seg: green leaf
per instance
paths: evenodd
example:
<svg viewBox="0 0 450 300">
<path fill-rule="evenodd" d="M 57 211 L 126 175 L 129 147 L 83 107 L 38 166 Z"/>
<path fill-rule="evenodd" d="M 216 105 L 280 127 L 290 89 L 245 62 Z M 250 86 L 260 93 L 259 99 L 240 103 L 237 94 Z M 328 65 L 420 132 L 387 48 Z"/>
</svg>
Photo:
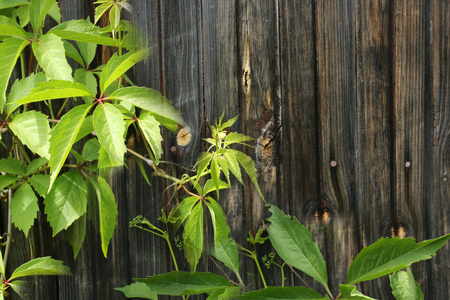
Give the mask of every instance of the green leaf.
<svg viewBox="0 0 450 300">
<path fill-rule="evenodd" d="M 208 152 L 202 152 L 199 156 L 196 163 L 197 169 L 197 173 L 196 182 L 198 182 L 200 178 L 202 173 L 205 171 L 210 163 L 211 159 L 212 161 L 213 154 Z"/>
<path fill-rule="evenodd" d="M 93 114 L 93 124 L 94 128 L 97 133 L 100 144 L 103 146 L 111 161 L 115 165 L 123 165 L 124 155 L 126 151 L 126 147 L 124 142 L 125 126 L 122 115 L 118 109 L 114 107 L 114 105 L 107 103 L 103 103 L 97 106 Z"/>
<path fill-rule="evenodd" d="M 79 63 L 85 70 L 86 66 L 86 65 L 83 59 L 83 58 L 75 47 L 74 45 L 73 45 L 69 42 L 65 40 L 63 40 L 63 43 L 65 51 L 66 56 L 67 56 L 73 59 Z"/>
<path fill-rule="evenodd" d="M 343 299 L 347 299 L 364 300 L 376 300 L 376 299 L 363 295 L 362 293 L 357 290 L 355 286 L 350 285 L 346 285 L 340 284 L 339 287 Z"/>
<path fill-rule="evenodd" d="M 424 295 L 420 288 L 420 285 L 415 281 L 412 273 L 410 268 L 408 268 L 407 272 L 403 271 L 398 271 L 389 276 L 390 280 L 390 285 L 392 289 L 393 294 L 397 300 L 424 300 Z"/>
<path fill-rule="evenodd" d="M 221 261 L 240 278 L 239 273 L 239 262 L 238 249 L 236 244 L 233 239 L 229 238 L 230 230 L 226 218 L 225 214 L 222 209 L 220 205 L 213 199 L 211 197 L 207 197 L 208 202 L 205 202 L 208 208 L 210 213 L 214 231 L 214 249 L 213 254 L 217 259 Z"/>
<path fill-rule="evenodd" d="M 11 211 L 12 221 L 18 229 L 22 230 L 27 238 L 29 230 L 34 223 L 34 221 L 37 217 L 37 212 L 39 211 L 38 200 L 33 190 L 29 184 L 24 181 L 16 191 L 11 201 L 10 209 Z"/>
<path fill-rule="evenodd" d="M 406 238 L 402 239 L 396 238 L 391 239 L 381 238 L 373 244 L 363 249 L 357 256 L 351 265 L 348 272 L 347 279 L 347 284 L 352 284 L 380 277 L 404 268 L 415 262 L 428 259 L 435 255 L 437 250 L 441 248 L 450 237 L 450 233 L 446 235 L 435 239 L 424 241 L 416 244 L 413 238 Z"/>
<path fill-rule="evenodd" d="M 49 159 L 50 157 L 49 150 L 50 146 L 49 137 L 50 128 L 49 124 L 47 120 L 47 116 L 40 112 L 32 110 L 19 114 L 9 123 L 9 127 L 12 131 L 21 141 L 24 144 L 34 153 L 36 153 L 40 156 Z"/>
<path fill-rule="evenodd" d="M 265 199 L 260 189 L 259 185 L 257 181 L 257 170 L 256 170 L 254 161 L 250 157 L 243 153 L 239 151 L 235 150 L 228 150 L 228 153 L 234 156 L 239 162 L 248 175 L 255 187 L 261 198 L 265 201 Z"/>
<path fill-rule="evenodd" d="M 47 159 L 43 157 L 39 157 L 39 158 L 33 160 L 27 167 L 26 171 L 26 175 L 29 175 L 33 172 L 42 167 L 46 164 L 48 163 L 48 159 Z"/>
<path fill-rule="evenodd" d="M 4 9 L 7 8 L 20 6 L 25 5 L 29 5 L 29 4 L 28 0 L 1 0 L 0 3 L 0 9 Z"/>
<path fill-rule="evenodd" d="M 15 176 L 7 174 L 0 176 L 0 190 L 2 190 L 7 187 L 9 186 L 18 180 L 19 179 Z"/>
<path fill-rule="evenodd" d="M 90 116 L 86 116 L 82 124 L 75 140 L 75 142 L 77 142 L 94 131 L 93 123 L 92 119 L 93 119 L 92 115 L 88 115 Z"/>
<path fill-rule="evenodd" d="M 7 99 L 7 106 L 6 106 L 8 114 L 10 114 L 21 105 L 15 102 L 31 93 L 31 90 L 35 88 L 35 84 L 47 81 L 46 75 L 42 72 L 39 73 L 33 73 L 29 76 L 21 80 L 17 79 L 14 83 L 12 87 L 9 95 Z"/>
<path fill-rule="evenodd" d="M 1 251 L 1 247 L 0 250 L 0 276 L 1 274 L 3 278 L 6 278 L 5 269 L 5 267 L 3 259 L 3 255 Z"/>
<path fill-rule="evenodd" d="M 208 300 L 223 300 L 238 299 L 241 294 L 241 290 L 239 287 L 235 286 L 233 287 L 229 287 L 221 289 L 217 289 L 211 293 L 207 299 Z"/>
<path fill-rule="evenodd" d="M 135 279 L 148 285 L 151 289 L 153 291 L 159 295 L 191 295 L 200 294 L 213 291 L 217 289 L 221 289 L 233 286 L 228 280 L 221 276 L 212 273 L 200 272 L 188 272 L 174 271 L 165 274 L 148 277 L 144 279 Z"/>
<path fill-rule="evenodd" d="M 24 170 L 22 162 L 14 158 L 3 158 L 5 159 L 0 159 L 0 172 L 17 175 L 22 175 Z"/>
<path fill-rule="evenodd" d="M 203 195 L 206 195 L 211 192 L 217 189 L 216 188 L 214 181 L 210 179 L 205 184 L 203 190 Z M 220 181 L 219 184 L 219 189 L 227 189 L 230 187 L 226 182 Z"/>
<path fill-rule="evenodd" d="M 16 9 L 16 13 L 19 19 L 20 26 L 23 28 L 30 22 L 29 14 L 29 10 L 28 5 L 26 6 L 22 6 Z M 16 0 L 11 0 L 14 1 Z"/>
<path fill-rule="evenodd" d="M 49 163 L 51 174 L 50 188 L 51 188 L 63 165 L 73 145 L 82 125 L 86 115 L 91 110 L 91 105 L 86 104 L 84 105 L 76 106 L 64 115 L 61 119 L 59 123 L 55 126 L 51 132 L 50 145 L 50 159 Z"/>
<path fill-rule="evenodd" d="M 84 157 L 80 156 L 82 155 L 78 153 L 78 152 L 73 149 L 71 149 L 70 152 L 75 158 L 77 162 L 77 164 L 80 164 L 86 161 Z"/>
<path fill-rule="evenodd" d="M 73 81 L 72 74 L 72 70 L 66 59 L 64 46 L 63 42 L 61 38 L 51 33 L 46 34 L 41 36 L 38 41 L 33 40 L 32 45 L 33 50 L 36 58 L 47 76 L 49 80 L 54 79 L 68 81 Z"/>
<path fill-rule="evenodd" d="M 237 116 L 231 119 L 230 119 L 224 123 L 219 126 L 218 126 L 219 131 L 225 130 L 227 128 L 232 126 L 237 120 L 239 116 L 238 114 Z M 220 123 L 219 121 L 220 124 L 224 115 L 223 113 L 220 119 Z"/>
<path fill-rule="evenodd" d="M 55 260 L 49 257 L 43 257 L 31 260 L 15 269 L 13 273 L 9 279 L 10 281 L 16 278 L 21 277 L 39 275 L 70 275 L 70 269 L 66 266 L 64 266 L 62 261 Z"/>
<path fill-rule="evenodd" d="M 138 298 L 149 299 L 153 299 L 157 300 L 158 299 L 158 295 L 146 284 L 142 282 L 137 282 L 132 284 L 121 288 L 113 288 L 116 290 L 121 292 L 128 298 Z"/>
<path fill-rule="evenodd" d="M 80 218 L 74 221 L 67 230 L 67 238 L 69 242 L 70 245 L 72 246 L 74 255 L 74 259 L 76 259 L 78 254 L 82 247 L 82 245 L 86 235 L 86 214 L 83 214 Z"/>
<path fill-rule="evenodd" d="M 199 198 L 194 196 L 193 196 L 183 199 L 182 201 L 178 206 L 178 211 L 180 215 L 180 221 L 183 223 L 190 214 L 194 206 L 199 200 Z"/>
<path fill-rule="evenodd" d="M 120 19 L 120 7 L 119 7 L 116 2 L 111 8 L 109 12 L 109 17 L 110 23 L 112 30 L 113 37 L 116 30 L 119 25 Z"/>
<path fill-rule="evenodd" d="M 126 54 L 119 57 L 116 53 L 111 57 L 106 66 L 103 70 L 100 77 L 100 89 L 102 94 L 110 84 L 115 81 L 121 76 L 128 70 L 138 62 L 144 59 L 152 53 L 151 49 L 146 48 L 138 51 L 131 51 Z"/>
<path fill-rule="evenodd" d="M 109 242 L 113 236 L 117 221 L 116 220 L 118 213 L 116 205 L 115 198 L 114 194 L 107 182 L 101 177 L 99 177 L 97 182 L 90 178 L 90 180 L 95 189 L 98 201 L 99 207 L 99 216 L 100 232 L 102 248 L 103 253 L 106 259 L 108 248 Z"/>
<path fill-rule="evenodd" d="M 53 237 L 62 230 L 68 228 L 73 222 L 79 218 L 86 212 L 87 202 L 87 189 L 86 184 L 83 178 L 77 171 L 73 170 L 63 174 L 56 179 L 53 186 L 48 193 L 44 201 L 47 218 L 53 230 Z"/>
<path fill-rule="evenodd" d="M 224 146 L 228 146 L 235 143 L 246 145 L 248 144 L 244 143 L 244 142 L 253 140 L 253 138 L 252 138 L 239 133 L 234 132 L 230 132 L 226 137 L 224 142 Z"/>
<path fill-rule="evenodd" d="M 297 286 L 290 287 L 269 287 L 251 292 L 245 293 L 239 298 L 242 299 L 263 300 L 280 299 L 293 299 L 316 300 L 324 300 L 330 298 L 325 298 L 321 296 L 321 294 L 314 290 L 305 287 Z"/>
<path fill-rule="evenodd" d="M 23 290 L 25 286 L 27 283 L 26 281 L 16 280 L 14 281 L 9 283 L 10 287 L 22 298 L 23 298 Z"/>
<path fill-rule="evenodd" d="M 87 87 L 93 96 L 97 93 L 97 81 L 93 73 L 82 68 L 80 68 L 75 71 L 74 76 L 75 81 L 80 83 Z M 84 97 L 85 102 L 87 103 L 91 103 L 93 99 L 92 98 L 90 99 L 86 97 Z"/>
<path fill-rule="evenodd" d="M 34 189 L 40 196 L 45 197 L 47 193 L 49 187 L 50 181 L 50 175 L 37 174 L 32 176 L 29 180 L 30 183 Z"/>
<path fill-rule="evenodd" d="M 150 181 L 146 172 L 141 158 L 135 156 L 134 158 L 136 163 L 137 164 L 142 175 L 146 181 L 149 186 L 151 186 L 151 185 Z"/>
<path fill-rule="evenodd" d="M 82 42 L 106 45 L 109 46 L 117 46 L 117 42 L 102 31 L 102 29 L 98 27 L 93 25 L 89 20 L 73 20 L 62 23 L 52 28 L 48 33 L 54 34 L 61 38 Z"/>
<path fill-rule="evenodd" d="M 223 156 L 227 161 L 228 163 L 228 167 L 231 172 L 238 180 L 243 186 L 244 184 L 241 174 L 241 170 L 238 162 L 232 153 L 228 153 L 227 151 L 224 151 Z"/>
<path fill-rule="evenodd" d="M 22 29 L 22 27 L 13 20 L 5 16 L 0 16 L 0 31 L 2 36 L 9 36 L 18 38 L 23 40 L 28 38 L 28 35 L 26 31 Z"/>
<path fill-rule="evenodd" d="M 217 197 L 219 200 L 220 182 L 220 169 L 217 160 L 217 156 L 215 155 L 213 155 L 213 159 L 212 159 L 210 171 L 211 171 L 211 177 L 214 183 L 216 191 Z"/>
<path fill-rule="evenodd" d="M 12 103 L 8 103 L 9 105 L 14 104 L 24 104 L 46 100 L 59 99 L 71 97 L 81 97 L 85 96 L 94 97 L 90 91 L 87 87 L 80 83 L 67 81 L 57 80 L 51 80 L 51 81 L 39 83 L 36 83 L 36 87 L 31 92 L 31 93 L 20 99 Z"/>
<path fill-rule="evenodd" d="M 268 232 L 270 240 L 274 248 L 282 259 L 288 264 L 311 276 L 325 287 L 328 292 L 327 277 L 327 272 L 325 262 L 317 245 L 313 242 L 311 234 L 307 228 L 300 224 L 296 217 L 291 218 L 289 215 L 285 215 L 281 210 L 271 204 L 269 210 L 273 215 L 267 220 L 271 222 Z"/>
<path fill-rule="evenodd" d="M 100 4 L 101 2 L 101 5 L 97 6 L 95 9 L 95 17 L 94 24 L 96 24 L 101 17 L 111 6 L 115 4 L 116 3 L 112 0 L 110 1 L 103 1 L 105 2 L 98 1 L 93 4 Z"/>
<path fill-rule="evenodd" d="M 200 258 L 203 251 L 203 206 L 200 201 L 196 206 L 194 206 L 189 217 L 186 222 L 183 235 L 184 239 L 184 243 L 183 245 L 185 257 L 190 265 L 192 272 L 195 272 L 198 263 Z"/>
<path fill-rule="evenodd" d="M 51 17 L 59 24 L 61 23 L 61 12 L 59 7 L 58 2 L 55 1 L 48 11 L 48 15 Z"/>
<path fill-rule="evenodd" d="M 155 160 L 155 164 L 158 165 L 163 151 L 161 144 L 163 140 L 160 131 L 160 126 L 159 128 L 160 123 L 152 116 L 146 112 L 142 112 L 139 117 L 138 122 L 139 128 L 149 145 L 153 153 Z"/>
<path fill-rule="evenodd" d="M 92 61 L 96 57 L 97 43 L 95 43 L 81 42 L 77 41 L 77 44 L 81 54 L 83 58 L 86 63 L 87 69 Z"/>
<path fill-rule="evenodd" d="M 8 84 L 10 77 L 15 65 L 18 58 L 23 49 L 30 43 L 20 39 L 12 38 L 8 38 L 3 40 L 0 44 L 0 111 L 3 111 L 3 108 L 6 101 L 6 92 Z"/>
<path fill-rule="evenodd" d="M 92 138 L 85 143 L 82 151 L 82 155 L 85 159 L 89 161 L 92 160 L 98 160 L 100 145 L 97 139 L 98 138 Z"/>
<path fill-rule="evenodd" d="M 37 32 L 42 24 L 45 18 L 52 6 L 56 1 L 54 0 L 31 0 L 30 2 L 29 9 L 30 21 L 34 32 Z"/>
<path fill-rule="evenodd" d="M 173 107 L 172 102 L 167 99 L 157 91 L 149 88 L 132 86 L 133 87 L 128 87 L 122 88 L 116 91 L 109 96 L 110 99 L 115 99 L 127 102 L 149 112 L 162 125 L 172 131 L 177 131 L 178 125 L 183 123 L 180 113 Z"/>
</svg>

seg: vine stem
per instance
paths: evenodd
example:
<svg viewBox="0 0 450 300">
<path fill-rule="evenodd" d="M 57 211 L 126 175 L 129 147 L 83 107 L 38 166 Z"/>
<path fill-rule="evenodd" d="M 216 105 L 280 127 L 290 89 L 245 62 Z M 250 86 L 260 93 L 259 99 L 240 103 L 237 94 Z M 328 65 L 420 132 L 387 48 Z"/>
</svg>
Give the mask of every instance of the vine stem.
<svg viewBox="0 0 450 300">
<path fill-rule="evenodd" d="M 7 234 L 7 238 L 5 250 L 4 259 L 3 258 L 5 270 L 6 270 L 7 263 L 8 261 L 9 251 L 11 243 L 12 227 L 12 223 L 11 212 L 10 207 L 13 193 L 12 192 L 12 188 L 9 188 L 8 193 L 8 221 Z"/>
</svg>

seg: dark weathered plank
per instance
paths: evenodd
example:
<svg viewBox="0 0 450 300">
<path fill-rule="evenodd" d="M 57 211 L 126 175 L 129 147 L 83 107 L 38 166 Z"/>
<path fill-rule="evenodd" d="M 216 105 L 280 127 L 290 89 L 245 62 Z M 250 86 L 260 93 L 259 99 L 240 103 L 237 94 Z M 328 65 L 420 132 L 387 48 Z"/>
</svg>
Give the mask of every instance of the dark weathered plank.
<svg viewBox="0 0 450 300">
<path fill-rule="evenodd" d="M 392 184 L 391 169 L 393 144 L 391 130 L 392 95 L 391 72 L 391 21 L 389 1 L 382 0 L 369 2 L 363 1 L 356 2 L 355 9 L 356 45 L 356 77 L 357 105 L 355 164 L 355 181 L 357 188 L 357 220 L 356 227 L 349 229 L 358 240 L 358 251 L 375 242 L 380 236 L 388 236 L 392 226 L 393 220 L 391 188 Z M 361 285 L 364 293 L 375 298 L 388 299 L 390 294 L 388 288 L 388 278 L 386 277 L 381 280 L 370 281 Z M 348 258 L 352 259 L 356 253 L 354 253 Z"/>
<path fill-rule="evenodd" d="M 450 34 L 450 1 L 436 0 L 432 2 L 432 24 L 431 35 L 432 47 L 427 55 L 431 55 L 432 60 L 430 66 L 432 85 L 428 87 L 432 101 L 426 100 L 432 102 L 433 110 L 432 123 L 432 141 L 426 141 L 433 143 L 432 154 L 432 160 L 426 163 L 432 163 L 432 171 L 426 179 L 431 185 L 430 195 L 426 198 L 428 211 L 426 224 L 429 229 L 429 238 L 433 238 L 450 233 L 450 207 L 449 203 L 450 195 L 450 78 L 449 70 L 450 66 L 450 50 L 448 38 Z M 427 295 L 430 299 L 450 299 L 450 293 L 450 251 L 450 243 L 446 244 L 431 261 L 431 269 L 427 279 L 428 288 Z"/>
<path fill-rule="evenodd" d="M 242 132 L 254 138 L 254 149 L 246 149 L 247 154 L 254 159 L 258 174 L 258 179 L 263 195 L 269 203 L 277 204 L 278 180 L 276 160 L 278 153 L 279 111 L 279 66 L 277 56 L 278 52 L 277 15 L 275 1 L 265 1 L 261 2 L 241 1 L 238 8 L 238 31 L 239 55 L 238 78 L 242 126 Z M 244 191 L 244 201 L 247 212 L 246 218 L 247 226 L 241 234 L 250 231 L 254 234 L 262 224 L 261 222 L 267 215 L 267 210 L 252 183 L 248 181 L 247 187 Z M 265 269 L 269 285 L 275 284 L 277 277 L 268 276 L 269 272 Z M 272 249 L 262 246 L 259 251 L 260 256 L 268 254 Z M 277 273 L 278 269 L 270 269 L 271 274 Z M 256 287 L 262 287 L 261 283 L 256 282 Z"/>
<path fill-rule="evenodd" d="M 285 212 L 297 217 L 301 223 L 309 228 L 312 232 L 314 240 L 323 251 L 325 248 L 322 225 L 327 225 L 328 209 L 321 209 L 319 202 L 319 153 L 315 80 L 316 76 L 315 67 L 315 40 L 314 7 L 313 1 L 287 1 L 280 1 L 279 19 L 280 29 L 280 62 L 281 100 L 280 148 L 281 168 L 280 173 L 282 182 L 281 191 L 282 196 L 278 204 Z M 320 285 L 307 275 L 303 277 L 312 288 L 320 289 Z M 298 285 L 302 285 L 302 282 L 294 282 Z"/>
<path fill-rule="evenodd" d="M 393 162 L 394 172 L 394 202 L 396 222 L 394 224 L 395 233 L 400 236 L 414 236 L 419 242 L 426 238 L 425 224 L 426 205 L 427 197 L 424 182 L 426 171 L 431 163 L 427 147 L 431 141 L 426 141 L 426 120 L 427 114 L 431 114 L 430 106 L 425 104 L 430 100 L 425 98 L 425 86 L 426 40 L 425 31 L 427 27 L 426 4 L 421 1 L 395 1 L 393 7 L 393 53 L 394 57 L 393 74 L 393 88 L 394 114 L 393 125 L 395 129 L 394 134 L 395 156 Z M 416 281 L 423 284 L 426 277 L 424 263 L 414 265 Z"/>
<path fill-rule="evenodd" d="M 321 182 L 321 198 L 330 215 L 329 226 L 326 231 L 326 259 L 330 280 L 329 284 L 334 294 L 338 295 L 338 283 L 343 282 L 346 277 L 347 270 L 351 262 L 351 257 L 356 249 L 355 234 L 350 229 L 355 228 L 356 220 L 356 194 L 354 178 L 355 158 L 355 119 L 356 115 L 355 74 L 355 58 L 353 54 L 354 44 L 354 8 L 352 2 L 344 1 L 316 1 L 316 15 L 317 37 L 316 46 L 317 60 L 319 123 L 320 166 Z M 333 168 L 331 162 L 337 163 Z"/>
</svg>

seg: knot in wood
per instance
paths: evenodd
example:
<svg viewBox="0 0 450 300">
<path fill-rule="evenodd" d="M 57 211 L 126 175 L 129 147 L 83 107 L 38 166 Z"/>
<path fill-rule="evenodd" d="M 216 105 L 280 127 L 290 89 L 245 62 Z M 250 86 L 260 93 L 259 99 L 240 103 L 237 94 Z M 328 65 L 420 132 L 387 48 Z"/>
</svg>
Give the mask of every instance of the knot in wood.
<svg viewBox="0 0 450 300">
<path fill-rule="evenodd" d="M 182 147 L 188 145 L 191 140 L 191 135 L 190 131 L 186 128 L 182 128 L 178 133 L 176 139 L 177 145 Z"/>
</svg>

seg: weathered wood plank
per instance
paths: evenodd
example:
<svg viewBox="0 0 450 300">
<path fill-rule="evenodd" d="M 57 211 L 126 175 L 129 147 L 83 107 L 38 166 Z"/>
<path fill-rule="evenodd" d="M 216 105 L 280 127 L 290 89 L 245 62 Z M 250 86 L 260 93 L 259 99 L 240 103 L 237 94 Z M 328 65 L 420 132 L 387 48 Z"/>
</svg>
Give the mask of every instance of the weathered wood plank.
<svg viewBox="0 0 450 300">
<path fill-rule="evenodd" d="M 371 1 L 373 2 L 360 1 L 356 3 L 355 8 L 356 42 L 355 46 L 357 82 L 356 80 L 357 102 L 355 168 L 356 178 L 354 179 L 357 187 L 357 227 L 350 229 L 353 235 L 358 238 L 358 251 L 373 243 L 382 236 L 388 236 L 393 220 L 391 188 L 392 184 L 391 169 L 393 144 L 391 130 L 392 108 L 391 59 L 391 21 L 389 1 Z M 365 294 L 375 298 L 386 299 L 390 298 L 390 291 L 386 288 L 389 284 L 386 276 L 380 280 L 370 281 L 362 284 L 362 289 Z M 352 259 L 357 253 L 353 253 L 349 258 Z"/>
<path fill-rule="evenodd" d="M 238 74 L 242 123 L 242 132 L 254 138 L 254 149 L 246 149 L 247 153 L 254 159 L 258 174 L 258 179 L 263 195 L 269 203 L 277 204 L 278 181 L 277 168 L 278 136 L 280 124 L 279 113 L 279 66 L 277 57 L 278 53 L 278 28 L 275 1 L 254 2 L 250 1 L 240 1 L 238 9 L 238 29 L 239 57 Z M 244 201 L 247 212 L 247 226 L 241 235 L 249 231 L 255 233 L 262 224 L 261 221 L 267 217 L 267 210 L 252 183 L 248 180 L 247 187 L 244 191 Z M 269 285 L 274 285 L 278 276 L 268 276 L 270 272 L 264 269 Z M 260 256 L 267 255 L 272 249 L 265 247 L 259 247 Z M 275 274 L 279 271 L 271 268 L 270 273 Z M 261 282 L 256 282 L 256 287 L 262 287 Z"/>
<path fill-rule="evenodd" d="M 427 27 L 426 12 L 426 4 L 421 1 L 395 1 L 393 5 L 393 53 L 394 57 L 393 84 L 394 117 L 393 121 L 394 133 L 395 157 L 393 161 L 395 174 L 394 179 L 394 210 L 396 219 L 393 225 L 395 235 L 403 236 L 413 236 L 419 241 L 426 239 L 425 220 L 427 195 L 424 183 L 426 171 L 429 167 L 431 158 L 427 152 L 427 142 L 430 147 L 430 141 L 426 141 L 426 115 L 432 113 L 425 97 L 425 86 L 426 40 L 425 31 Z M 417 282 L 424 284 L 426 277 L 424 263 L 415 264 L 413 268 Z"/>
<path fill-rule="evenodd" d="M 430 196 L 426 199 L 428 212 L 426 222 L 430 234 L 429 238 L 434 238 L 450 232 L 450 208 L 449 204 L 450 194 L 450 78 L 449 70 L 450 66 L 450 50 L 448 38 L 450 34 L 450 1 L 436 0 L 432 2 L 432 22 L 431 37 L 432 47 L 427 55 L 431 55 L 431 70 L 432 84 L 429 88 L 431 95 L 433 110 L 432 123 L 432 141 L 426 141 L 433 143 L 432 160 L 426 163 L 432 163 L 432 173 L 425 179 L 431 183 Z M 450 293 L 450 254 L 450 243 L 446 244 L 431 261 L 431 269 L 427 279 L 428 288 L 426 296 L 432 299 L 450 299 Z"/>
<path fill-rule="evenodd" d="M 287 1 L 280 1 L 279 21 L 280 27 L 280 46 L 281 120 L 280 132 L 281 136 L 280 146 L 281 166 L 280 174 L 282 183 L 281 192 L 282 196 L 278 204 L 285 212 L 297 217 L 301 223 L 310 229 L 314 240 L 324 253 L 325 245 L 323 237 L 324 229 L 323 225 L 327 225 L 328 210 L 320 208 L 319 199 L 320 192 L 319 163 L 319 153 L 315 80 L 316 76 L 314 6 L 313 1 Z M 309 276 L 303 277 L 313 289 L 321 289 L 320 285 Z M 301 282 L 294 283 L 302 286 Z"/>
<path fill-rule="evenodd" d="M 353 254 L 357 248 L 355 234 L 350 230 L 356 227 L 356 192 L 354 179 L 355 157 L 355 119 L 356 115 L 355 70 L 355 58 L 353 54 L 354 44 L 354 8 L 352 2 L 342 1 L 317 1 L 316 6 L 317 45 L 316 50 L 317 60 L 319 123 L 320 166 L 321 182 L 321 199 L 330 215 L 330 222 L 326 232 L 326 261 L 330 279 L 329 286 L 333 293 L 338 295 L 338 283 L 344 281 Z"/>
</svg>

